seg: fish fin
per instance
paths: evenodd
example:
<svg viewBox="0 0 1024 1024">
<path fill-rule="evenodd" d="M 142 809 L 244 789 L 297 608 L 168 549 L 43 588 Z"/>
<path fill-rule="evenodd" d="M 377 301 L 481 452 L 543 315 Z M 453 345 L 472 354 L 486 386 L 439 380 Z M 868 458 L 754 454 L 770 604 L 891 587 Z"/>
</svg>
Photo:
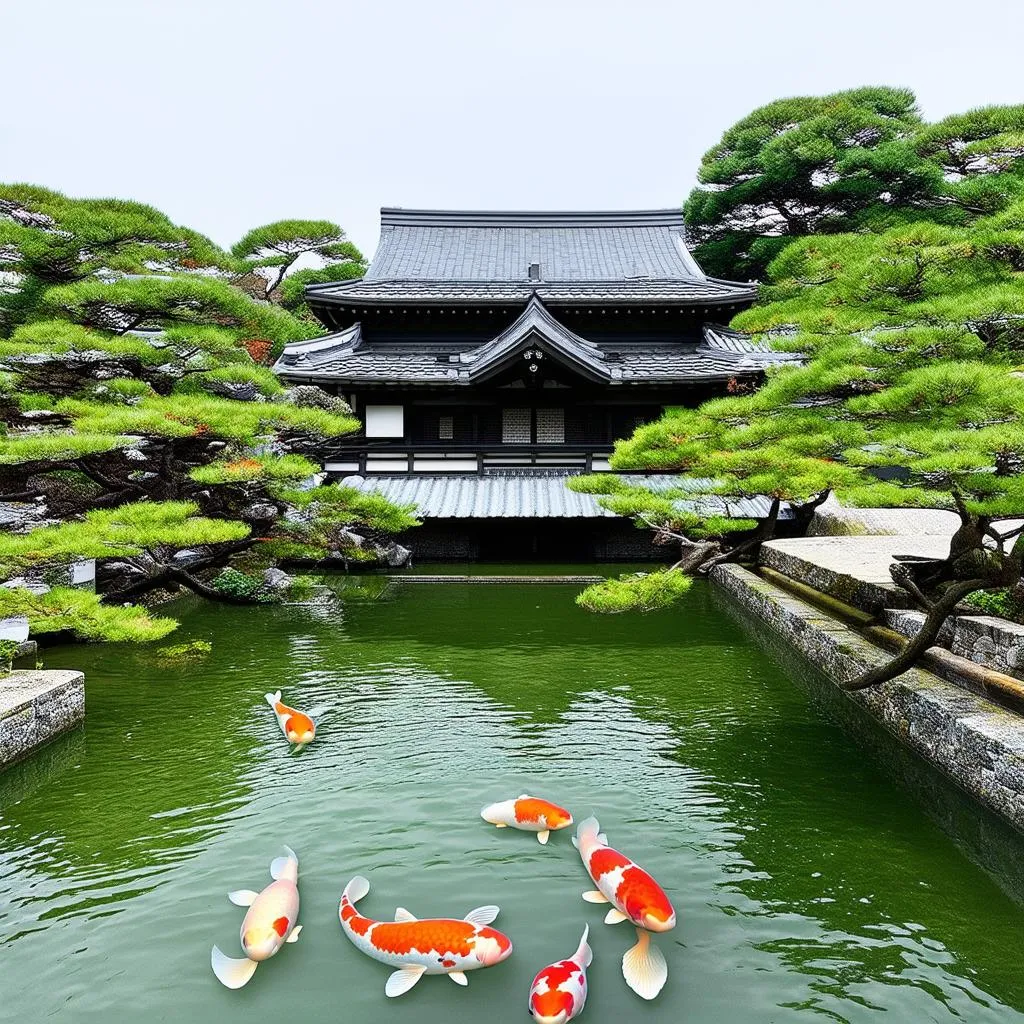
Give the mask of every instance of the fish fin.
<svg viewBox="0 0 1024 1024">
<path fill-rule="evenodd" d="M 448 972 L 448 977 L 450 977 L 452 981 L 464 987 L 468 985 L 468 979 L 465 973 L 461 971 Z"/>
<path fill-rule="evenodd" d="M 611 925 L 617 924 L 628 919 L 626 914 L 619 910 L 613 907 L 607 913 L 604 920 L 604 923 Z"/>
<path fill-rule="evenodd" d="M 577 838 L 574 834 L 571 838 L 571 841 L 574 848 L 579 849 L 579 843 Z"/>
<path fill-rule="evenodd" d="M 589 967 L 593 959 L 593 953 L 588 941 L 589 935 L 589 925 L 585 925 L 579 946 L 573 958 L 585 968 Z"/>
<path fill-rule="evenodd" d="M 396 922 L 414 922 L 418 920 L 416 917 L 403 907 L 397 907 L 395 911 L 394 920 Z"/>
<path fill-rule="evenodd" d="M 606 834 L 602 832 L 597 834 L 597 841 L 603 845 L 608 845 L 608 838 Z"/>
<path fill-rule="evenodd" d="M 538 831 L 537 836 L 538 842 L 542 845 L 546 845 L 550 836 L 550 830 L 543 830 L 539 832 Z"/>
<path fill-rule="evenodd" d="M 530 799 L 532 799 L 529 795 L 524 793 L 517 797 L 517 800 Z"/>
<path fill-rule="evenodd" d="M 286 877 L 286 872 L 291 862 L 294 862 L 297 875 L 298 857 L 286 844 L 285 846 L 286 856 L 275 858 L 270 867 L 271 876 L 276 880 Z"/>
<path fill-rule="evenodd" d="M 606 896 L 600 890 L 593 890 L 582 893 L 582 897 L 586 902 L 596 904 L 601 904 L 609 902 Z"/>
<path fill-rule="evenodd" d="M 488 905 L 473 909 L 465 916 L 464 920 L 470 923 L 478 925 L 488 925 L 495 920 L 500 911 L 500 907 L 493 905 Z"/>
<path fill-rule="evenodd" d="M 370 884 L 365 877 L 358 875 L 350 880 L 342 895 L 347 897 L 353 905 L 366 896 L 370 890 Z"/>
<path fill-rule="evenodd" d="M 231 903 L 240 907 L 250 907 L 259 894 L 252 890 L 240 889 L 228 893 L 228 898 Z"/>
<path fill-rule="evenodd" d="M 302 925 L 298 925 L 293 928 L 285 942 L 289 944 L 294 943 L 298 940 L 303 926 Z"/>
<path fill-rule="evenodd" d="M 270 706 L 276 710 L 275 705 L 281 702 L 282 692 L 279 690 L 273 693 L 269 692 L 265 694 L 265 699 Z"/>
<path fill-rule="evenodd" d="M 211 966 L 218 980 L 229 989 L 240 989 L 249 981 L 256 969 L 258 962 L 245 958 L 237 959 L 226 956 L 214 945 L 211 955 Z"/>
<path fill-rule="evenodd" d="M 667 980 L 668 968 L 664 955 L 652 942 L 650 933 L 637 928 L 638 942 L 624 954 L 622 962 L 622 973 L 629 987 L 642 998 L 652 1000 L 658 995 Z"/>
<path fill-rule="evenodd" d="M 385 991 L 387 997 L 392 998 L 400 996 L 416 985 L 427 969 L 418 965 L 407 965 L 392 973 L 387 980 Z"/>
</svg>

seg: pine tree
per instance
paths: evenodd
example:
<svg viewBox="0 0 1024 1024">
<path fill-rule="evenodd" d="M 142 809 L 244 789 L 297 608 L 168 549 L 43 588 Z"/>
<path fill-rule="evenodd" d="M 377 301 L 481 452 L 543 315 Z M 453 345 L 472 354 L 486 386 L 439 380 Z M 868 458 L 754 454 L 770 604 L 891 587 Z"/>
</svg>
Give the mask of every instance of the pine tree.
<svg viewBox="0 0 1024 1024">
<path fill-rule="evenodd" d="M 75 200 L 28 186 L 0 186 L 0 257 L 11 281 L 0 304 L 0 422 L 0 501 L 43 504 L 53 524 L 0 537 L 0 578 L 25 577 L 29 585 L 5 590 L 3 614 L 20 607 L 38 631 L 71 629 L 83 638 L 156 639 L 175 625 L 137 610 L 112 607 L 158 588 L 182 587 L 217 600 L 254 604 L 273 597 L 262 584 L 261 571 L 289 558 L 372 558 L 373 542 L 417 524 L 410 511 L 335 485 L 302 489 L 316 479 L 322 445 L 359 427 L 344 401 L 311 387 L 287 390 L 261 362 L 287 340 L 316 335 L 318 327 L 264 297 L 254 297 L 230 283 L 249 269 L 273 268 L 272 293 L 298 258 L 310 254 L 348 266 L 362 261 L 339 227 L 323 222 L 283 222 L 250 232 L 231 255 L 145 206 L 110 200 Z M 72 560 L 96 557 L 101 595 L 39 594 L 31 586 Z"/>
</svg>

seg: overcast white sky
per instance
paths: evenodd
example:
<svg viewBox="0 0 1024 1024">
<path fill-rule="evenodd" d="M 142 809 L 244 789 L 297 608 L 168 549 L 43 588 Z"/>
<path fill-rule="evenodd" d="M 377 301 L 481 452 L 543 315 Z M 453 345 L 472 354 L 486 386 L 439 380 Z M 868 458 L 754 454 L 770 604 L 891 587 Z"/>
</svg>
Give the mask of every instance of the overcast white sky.
<svg viewBox="0 0 1024 1024">
<path fill-rule="evenodd" d="M 286 217 L 326 218 L 341 223 L 358 245 L 373 254 L 379 206 L 482 208 L 602 209 L 679 206 L 693 184 L 700 158 L 728 126 L 754 108 L 779 96 L 823 93 L 864 84 L 906 85 L 915 89 L 925 116 L 935 118 L 984 104 L 1024 102 L 1021 50 L 1024 4 L 1019 0 L 731 0 L 695 3 L 642 0 L 363 0 L 34 0 L 0 0 L 0 39 L 6 95 L 0 105 L 0 180 L 36 182 L 74 195 L 114 195 L 148 202 L 227 246 L 252 226 Z"/>
</svg>

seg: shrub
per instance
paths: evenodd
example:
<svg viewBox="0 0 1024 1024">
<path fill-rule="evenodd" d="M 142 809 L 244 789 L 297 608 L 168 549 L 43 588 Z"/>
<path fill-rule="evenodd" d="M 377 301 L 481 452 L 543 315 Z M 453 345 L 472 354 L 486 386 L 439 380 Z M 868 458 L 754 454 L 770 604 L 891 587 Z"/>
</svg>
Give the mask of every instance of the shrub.
<svg viewBox="0 0 1024 1024">
<path fill-rule="evenodd" d="M 604 614 L 617 614 L 634 611 L 649 612 L 666 607 L 688 592 L 693 582 L 692 578 L 677 570 L 670 569 L 649 573 L 630 574 L 589 586 L 577 596 L 576 603 L 589 611 Z"/>
</svg>

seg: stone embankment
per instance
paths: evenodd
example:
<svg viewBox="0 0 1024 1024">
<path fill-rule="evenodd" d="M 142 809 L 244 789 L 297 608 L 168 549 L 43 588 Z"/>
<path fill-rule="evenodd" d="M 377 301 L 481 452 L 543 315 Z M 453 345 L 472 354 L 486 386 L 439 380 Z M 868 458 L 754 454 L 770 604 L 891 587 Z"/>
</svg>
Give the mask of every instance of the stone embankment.
<svg viewBox="0 0 1024 1024">
<path fill-rule="evenodd" d="M 827 507 L 826 518 L 840 519 L 845 529 L 836 537 L 833 522 L 819 528 L 819 535 L 764 544 L 757 573 L 734 565 L 717 566 L 711 578 L 749 614 L 765 622 L 837 686 L 880 664 L 919 630 L 924 615 L 912 609 L 908 596 L 892 582 L 888 569 L 896 553 L 943 558 L 948 551 L 949 533 L 934 514 L 917 528 L 895 515 L 870 517 L 873 510 L 850 527 L 852 518 Z M 930 648 L 917 667 L 887 683 L 847 694 L 850 700 L 881 722 L 888 730 L 983 804 L 1024 832 L 1024 639 L 1024 627 L 992 616 L 958 615 L 950 617 L 937 646 Z M 866 530 L 883 525 L 904 528 L 881 535 L 865 535 Z"/>
<path fill-rule="evenodd" d="M 81 723 L 85 714 L 85 690 L 83 673 L 69 670 L 15 670 L 0 679 L 0 771 L 24 758 L 43 745 Z"/>
</svg>

